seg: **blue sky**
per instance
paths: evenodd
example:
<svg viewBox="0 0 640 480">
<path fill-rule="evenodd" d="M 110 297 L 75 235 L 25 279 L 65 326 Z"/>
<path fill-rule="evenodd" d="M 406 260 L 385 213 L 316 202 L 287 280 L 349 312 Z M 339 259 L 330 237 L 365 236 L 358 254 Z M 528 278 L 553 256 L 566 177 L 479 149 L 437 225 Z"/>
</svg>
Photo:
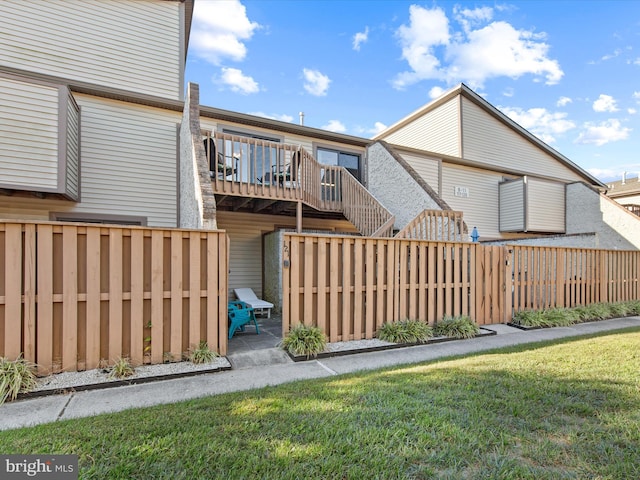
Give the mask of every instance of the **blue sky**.
<svg viewBox="0 0 640 480">
<path fill-rule="evenodd" d="M 432 100 L 462 81 L 525 128 L 604 182 L 621 178 L 623 171 L 634 177 L 640 172 L 640 1 L 517 1 L 504 3 L 382 0 L 305 0 L 196 0 L 185 79 L 200 85 L 201 104 L 298 123 L 301 110 L 305 115 L 305 125 L 368 138 Z"/>
</svg>

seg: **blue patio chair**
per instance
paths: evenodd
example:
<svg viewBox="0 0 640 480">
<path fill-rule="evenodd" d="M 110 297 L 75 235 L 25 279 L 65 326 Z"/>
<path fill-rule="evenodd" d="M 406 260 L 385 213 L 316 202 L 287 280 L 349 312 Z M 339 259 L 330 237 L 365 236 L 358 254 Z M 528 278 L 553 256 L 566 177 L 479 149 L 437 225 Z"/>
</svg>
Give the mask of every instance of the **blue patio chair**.
<svg viewBox="0 0 640 480">
<path fill-rule="evenodd" d="M 253 323 L 256 329 L 256 334 L 260 334 L 259 329 L 256 319 L 254 309 L 246 303 L 241 301 L 233 301 L 228 303 L 228 310 L 229 328 L 228 339 L 230 340 L 236 331 L 239 329 L 244 332 L 244 328 L 246 324 Z"/>
</svg>

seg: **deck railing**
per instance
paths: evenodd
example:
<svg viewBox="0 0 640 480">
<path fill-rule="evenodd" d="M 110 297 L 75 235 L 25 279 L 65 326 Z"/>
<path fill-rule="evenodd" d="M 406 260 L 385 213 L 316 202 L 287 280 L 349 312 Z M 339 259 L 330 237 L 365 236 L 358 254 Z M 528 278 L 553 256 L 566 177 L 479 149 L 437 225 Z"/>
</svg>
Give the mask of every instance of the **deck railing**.
<svg viewBox="0 0 640 480">
<path fill-rule="evenodd" d="M 394 217 L 343 167 L 320 164 L 309 152 L 299 146 L 216 132 L 207 132 L 203 136 L 209 163 L 214 193 L 290 201 L 302 201 L 319 211 L 340 212 L 365 236 L 391 236 Z"/>
<path fill-rule="evenodd" d="M 425 210 L 396 234 L 395 238 L 436 241 L 465 241 L 463 223 L 463 212 L 447 210 Z"/>
</svg>

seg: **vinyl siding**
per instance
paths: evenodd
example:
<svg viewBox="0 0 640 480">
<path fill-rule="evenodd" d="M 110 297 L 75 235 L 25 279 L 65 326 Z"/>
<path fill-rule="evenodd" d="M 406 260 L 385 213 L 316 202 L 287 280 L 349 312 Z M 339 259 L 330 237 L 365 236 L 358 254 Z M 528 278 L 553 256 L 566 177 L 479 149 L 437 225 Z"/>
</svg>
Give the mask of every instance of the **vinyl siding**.
<svg viewBox="0 0 640 480">
<path fill-rule="evenodd" d="M 66 155 L 66 193 L 75 200 L 79 200 L 80 180 L 79 176 L 80 147 L 80 114 L 78 106 L 69 92 L 67 107 L 67 122 Z"/>
<path fill-rule="evenodd" d="M 444 104 L 424 114 L 397 130 L 381 138 L 389 143 L 402 146 L 453 156 L 460 156 L 459 113 L 459 97 L 455 97 Z"/>
<path fill-rule="evenodd" d="M 124 90 L 180 100 L 182 87 L 180 3 L 171 1 L 141 0 L 3 0 L 0 4 L 0 17 L 2 21 L 0 32 L 0 65 L 28 71 L 32 71 Z"/>
<path fill-rule="evenodd" d="M 501 233 L 499 229 L 499 183 L 505 179 L 501 173 L 489 172 L 484 170 L 450 164 L 443 162 L 443 187 L 441 197 L 454 211 L 462 211 L 464 215 L 464 220 L 471 232 L 474 226 L 478 228 L 481 241 L 495 239 L 518 238 L 525 238 L 529 235 L 514 233 Z M 453 194 L 455 186 L 462 187 L 468 187 L 469 197 L 458 197 Z"/>
<path fill-rule="evenodd" d="M 59 89 L 55 86 L 48 86 L 0 77 L 0 185 L 26 189 L 30 187 L 37 190 L 56 191 L 58 186 L 58 139 L 59 117 Z"/>
<path fill-rule="evenodd" d="M 534 232 L 565 233 L 565 184 L 552 182 L 531 178 L 527 178 L 527 207 L 528 211 L 527 220 L 527 230 Z"/>
<path fill-rule="evenodd" d="M 95 213 L 142 216 L 147 217 L 149 226 L 175 227 L 177 223 L 177 126 L 180 121 L 180 113 L 98 98 L 85 95 L 77 95 L 76 99 L 82 110 L 82 202 L 69 211 Z"/>
<path fill-rule="evenodd" d="M 476 105 L 466 98 L 462 98 L 463 124 L 463 155 L 465 160 L 475 161 L 496 167 L 514 170 L 532 175 L 542 175 L 566 181 L 583 181 L 584 179 L 559 161 L 536 146 Z"/>
<path fill-rule="evenodd" d="M 263 298 L 262 279 L 262 235 L 280 228 L 288 228 L 295 229 L 296 217 L 263 215 L 238 212 L 218 211 L 217 216 L 218 228 L 225 230 L 230 237 L 230 259 L 228 288 L 232 297 L 234 288 L 252 288 L 258 297 Z M 328 220 L 303 218 L 303 229 L 309 230 L 314 229 L 330 230 L 342 232 L 355 232 L 354 227 L 347 221 Z"/>
<path fill-rule="evenodd" d="M 525 188 L 523 180 L 521 179 L 499 184 L 500 202 L 499 210 L 500 218 L 500 232 L 520 232 L 524 231 L 525 225 L 525 209 L 524 202 Z"/>
</svg>

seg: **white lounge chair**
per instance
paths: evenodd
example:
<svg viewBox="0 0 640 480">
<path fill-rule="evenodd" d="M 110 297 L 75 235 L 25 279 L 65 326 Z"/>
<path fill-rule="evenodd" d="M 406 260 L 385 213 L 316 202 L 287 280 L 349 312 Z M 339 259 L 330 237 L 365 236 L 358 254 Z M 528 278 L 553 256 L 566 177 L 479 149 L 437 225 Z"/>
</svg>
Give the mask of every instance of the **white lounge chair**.
<svg viewBox="0 0 640 480">
<path fill-rule="evenodd" d="M 259 310 L 262 314 L 266 311 L 268 318 L 270 318 L 271 309 L 274 305 L 271 303 L 261 299 L 259 299 L 251 288 L 239 288 L 233 290 L 238 299 L 248 304 L 258 313 Z"/>
</svg>

